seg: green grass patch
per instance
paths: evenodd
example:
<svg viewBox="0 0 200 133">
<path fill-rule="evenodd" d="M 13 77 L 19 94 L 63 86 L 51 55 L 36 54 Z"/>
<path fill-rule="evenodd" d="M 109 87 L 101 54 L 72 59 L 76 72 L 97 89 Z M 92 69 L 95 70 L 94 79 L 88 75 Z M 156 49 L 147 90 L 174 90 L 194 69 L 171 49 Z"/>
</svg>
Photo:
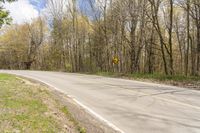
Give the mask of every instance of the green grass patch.
<svg viewBox="0 0 200 133">
<path fill-rule="evenodd" d="M 0 74 L 0 133 L 11 132 L 34 132 L 32 133 L 41 132 L 46 132 L 50 133 L 61 132 L 65 132 L 64 124 L 69 124 L 65 121 L 68 119 L 73 120 L 73 116 L 68 115 L 71 113 L 67 112 L 67 108 L 62 110 L 67 114 L 68 114 L 66 118 L 62 118 L 62 120 L 55 115 L 53 115 L 55 111 L 56 112 L 61 115 L 62 113 L 61 111 L 59 112 L 57 107 L 60 106 L 56 101 L 43 86 L 39 85 L 26 84 L 25 82 L 19 79 L 14 76 L 6 74 Z M 80 130 L 76 130 L 77 132 Z"/>
<path fill-rule="evenodd" d="M 86 133 L 86 129 L 84 127 L 80 126 L 80 124 L 76 121 L 68 110 L 67 107 L 64 106 L 59 109 L 69 118 L 69 120 L 78 128 L 76 129 L 80 132 L 78 133 Z"/>
<path fill-rule="evenodd" d="M 200 77 L 196 76 L 189 76 L 177 75 L 169 76 L 171 75 L 156 74 L 139 74 L 135 73 L 137 74 L 129 74 L 128 77 L 130 77 L 138 79 L 154 79 L 160 81 L 168 81 L 170 80 L 182 82 L 189 81 L 200 81 Z"/>
<path fill-rule="evenodd" d="M 78 124 L 74 118 L 73 118 L 71 114 L 68 110 L 67 107 L 64 106 L 60 108 L 61 111 L 67 116 L 69 117 L 67 118 L 71 119 L 69 120 L 75 123 L 76 124 Z"/>
<path fill-rule="evenodd" d="M 158 74 L 160 73 L 148 74 L 139 73 L 129 74 L 120 73 L 104 72 L 98 72 L 94 73 L 90 73 L 90 74 L 94 74 L 96 75 L 109 77 L 122 78 L 126 78 L 140 80 L 148 80 L 161 82 L 165 83 L 166 82 L 170 83 L 169 82 L 174 85 L 189 84 L 193 84 L 195 86 L 200 86 L 200 76 L 191 76 L 177 75 L 169 76 L 171 75 Z"/>
<path fill-rule="evenodd" d="M 5 80 L 12 80 L 17 78 L 13 75 L 5 74 L 0 74 L 0 81 Z"/>
</svg>

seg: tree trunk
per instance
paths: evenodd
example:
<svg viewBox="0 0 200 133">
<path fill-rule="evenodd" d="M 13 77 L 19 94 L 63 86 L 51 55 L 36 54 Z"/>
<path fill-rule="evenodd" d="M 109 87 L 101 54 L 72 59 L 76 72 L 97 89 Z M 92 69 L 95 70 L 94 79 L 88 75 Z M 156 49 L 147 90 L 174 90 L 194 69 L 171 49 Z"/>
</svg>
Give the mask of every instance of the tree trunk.
<svg viewBox="0 0 200 133">
<path fill-rule="evenodd" d="M 169 34 L 169 41 L 170 55 L 169 54 L 170 58 L 170 74 L 173 75 L 174 74 L 173 63 L 173 56 L 172 41 L 172 37 L 173 23 L 173 0 L 170 0 L 170 19 Z"/>
</svg>

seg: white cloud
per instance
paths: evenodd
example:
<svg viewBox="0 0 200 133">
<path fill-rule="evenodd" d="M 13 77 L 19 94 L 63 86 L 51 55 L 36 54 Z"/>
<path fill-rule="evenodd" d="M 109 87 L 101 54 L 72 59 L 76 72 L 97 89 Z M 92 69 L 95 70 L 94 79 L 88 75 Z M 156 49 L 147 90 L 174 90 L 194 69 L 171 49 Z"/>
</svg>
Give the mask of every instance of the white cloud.
<svg viewBox="0 0 200 133">
<path fill-rule="evenodd" d="M 38 17 L 39 16 L 39 12 L 35 9 L 33 5 L 30 4 L 28 0 L 18 0 L 18 1 L 11 3 L 6 3 L 4 6 L 6 9 L 10 11 L 10 15 L 13 19 L 13 23 L 20 24 L 24 23 L 25 22 L 31 22 L 32 20 L 33 19 Z"/>
</svg>

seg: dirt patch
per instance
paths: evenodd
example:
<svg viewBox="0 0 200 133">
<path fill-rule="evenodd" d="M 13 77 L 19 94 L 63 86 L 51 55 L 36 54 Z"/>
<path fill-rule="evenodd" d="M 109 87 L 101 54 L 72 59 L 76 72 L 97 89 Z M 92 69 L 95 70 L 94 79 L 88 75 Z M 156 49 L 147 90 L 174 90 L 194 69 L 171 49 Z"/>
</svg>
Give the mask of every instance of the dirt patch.
<svg viewBox="0 0 200 133">
<path fill-rule="evenodd" d="M 21 83 L 28 85 L 37 86 L 39 85 L 37 84 L 36 84 L 30 81 L 23 78 L 17 77 L 15 78 L 18 79 L 22 82 Z"/>
</svg>

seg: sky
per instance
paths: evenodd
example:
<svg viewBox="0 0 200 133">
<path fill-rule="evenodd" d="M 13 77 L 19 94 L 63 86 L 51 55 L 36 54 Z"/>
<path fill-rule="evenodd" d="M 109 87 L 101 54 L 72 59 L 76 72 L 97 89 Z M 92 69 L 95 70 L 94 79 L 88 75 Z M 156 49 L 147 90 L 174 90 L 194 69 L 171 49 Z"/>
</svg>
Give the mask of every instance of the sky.
<svg viewBox="0 0 200 133">
<path fill-rule="evenodd" d="M 38 17 L 43 10 L 45 10 L 46 6 L 46 0 L 17 0 L 16 2 L 8 3 L 7 2 L 4 6 L 10 13 L 11 18 L 12 17 L 14 25 L 15 24 L 21 24 L 25 22 L 31 22 L 33 19 Z M 77 5 L 78 4 L 79 9 L 83 11 L 86 14 L 90 16 L 93 11 L 92 11 L 90 6 L 89 5 L 88 0 L 76 0 L 78 1 Z M 93 2 L 96 0 L 92 0 Z"/>
<path fill-rule="evenodd" d="M 40 13 L 45 7 L 45 0 L 18 0 L 18 1 L 10 3 L 6 3 L 4 6 L 6 10 L 7 9 L 10 13 L 11 18 L 12 16 L 13 22 L 13 23 L 17 24 L 21 24 L 25 22 L 31 22 L 33 19 L 38 17 Z"/>
</svg>

